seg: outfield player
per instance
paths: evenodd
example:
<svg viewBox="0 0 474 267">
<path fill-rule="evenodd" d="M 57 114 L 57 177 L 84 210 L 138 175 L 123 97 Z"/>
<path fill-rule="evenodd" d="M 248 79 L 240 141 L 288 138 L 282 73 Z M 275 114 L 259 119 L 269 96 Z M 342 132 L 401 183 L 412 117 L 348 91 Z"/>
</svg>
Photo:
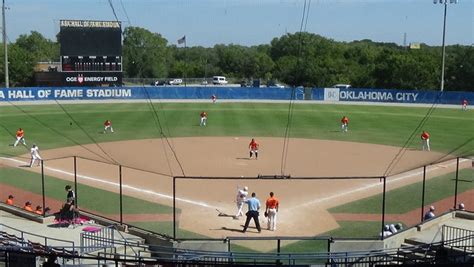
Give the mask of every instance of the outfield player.
<svg viewBox="0 0 474 267">
<path fill-rule="evenodd" d="M 240 189 L 238 187 L 238 190 L 236 198 L 237 210 L 238 210 L 236 216 L 233 218 L 237 218 L 236 219 L 241 216 L 243 216 L 243 210 L 242 212 L 243 206 L 244 204 L 247 199 L 248 193 L 248 187 L 246 186 Z"/>
<path fill-rule="evenodd" d="M 31 156 L 30 166 L 28 167 L 32 167 L 36 160 L 38 160 L 37 166 L 39 166 L 42 159 L 40 155 L 39 154 L 39 148 L 34 143 L 30 150 Z"/>
<path fill-rule="evenodd" d="M 259 145 L 255 140 L 253 137 L 250 143 L 249 144 L 249 150 L 250 148 L 249 156 L 250 160 L 255 153 L 255 159 L 258 159 L 258 151 Z"/>
<path fill-rule="evenodd" d="M 203 111 L 202 113 L 201 111 L 200 118 L 200 126 L 206 126 L 207 122 L 207 116 L 208 116 L 207 112 Z"/>
<path fill-rule="evenodd" d="M 215 103 L 216 103 L 217 98 L 216 95 L 213 94 L 211 97 L 212 102 Z"/>
<path fill-rule="evenodd" d="M 465 111 L 467 110 L 468 100 L 466 99 L 465 98 L 462 102 L 462 110 Z"/>
<path fill-rule="evenodd" d="M 104 123 L 104 134 L 108 131 L 106 130 L 110 130 L 111 133 L 115 133 L 114 132 L 112 125 L 112 122 L 110 120 L 106 120 Z"/>
<path fill-rule="evenodd" d="M 273 192 L 269 192 L 270 197 L 266 200 L 266 211 L 265 211 L 268 220 L 267 229 L 271 231 L 276 231 L 276 226 L 277 214 L 279 207 L 279 202 L 277 198 L 275 197 Z"/>
<path fill-rule="evenodd" d="M 430 151 L 430 135 L 427 131 L 423 131 L 421 135 L 422 145 L 422 150 L 425 151 Z"/>
<path fill-rule="evenodd" d="M 16 147 L 20 141 L 23 145 L 26 146 L 26 142 L 24 136 L 24 130 L 21 128 L 19 128 L 16 133 L 16 140 L 13 146 Z"/>
<path fill-rule="evenodd" d="M 341 131 L 343 132 L 347 132 L 348 130 L 348 126 L 349 120 L 347 116 L 343 116 L 341 120 Z"/>
</svg>

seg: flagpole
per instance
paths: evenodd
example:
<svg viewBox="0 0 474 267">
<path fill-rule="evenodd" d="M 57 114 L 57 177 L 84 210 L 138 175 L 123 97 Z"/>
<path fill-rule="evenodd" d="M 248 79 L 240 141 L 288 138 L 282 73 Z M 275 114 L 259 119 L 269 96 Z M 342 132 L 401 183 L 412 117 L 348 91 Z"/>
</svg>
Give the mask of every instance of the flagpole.
<svg viewBox="0 0 474 267">
<path fill-rule="evenodd" d="M 187 80 L 186 82 L 187 74 L 186 76 L 187 72 L 187 51 L 186 36 L 184 36 L 184 51 L 185 49 L 184 54 L 185 52 L 184 58 L 185 62 L 184 77 L 184 84 L 186 88 L 187 86 Z"/>
</svg>

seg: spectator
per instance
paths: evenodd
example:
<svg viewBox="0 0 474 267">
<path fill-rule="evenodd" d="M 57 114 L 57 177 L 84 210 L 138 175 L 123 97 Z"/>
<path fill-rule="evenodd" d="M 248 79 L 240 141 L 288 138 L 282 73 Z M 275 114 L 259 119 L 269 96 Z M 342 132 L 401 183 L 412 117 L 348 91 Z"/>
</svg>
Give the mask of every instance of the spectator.
<svg viewBox="0 0 474 267">
<path fill-rule="evenodd" d="M 44 215 L 46 216 L 50 215 L 50 213 L 51 209 L 48 207 L 47 206 L 44 210 Z"/>
<path fill-rule="evenodd" d="M 430 206 L 430 207 L 429 211 L 426 212 L 424 216 L 424 220 L 428 220 L 434 218 L 435 216 L 434 212 L 435 208 L 434 206 Z"/>
<path fill-rule="evenodd" d="M 464 203 L 459 203 L 458 206 L 458 210 L 464 211 L 465 210 L 465 206 Z"/>
<path fill-rule="evenodd" d="M 32 205 L 30 201 L 26 201 L 24 206 L 23 209 L 30 212 L 34 212 L 32 208 Z"/>
<path fill-rule="evenodd" d="M 13 205 L 14 203 L 13 202 L 14 196 L 13 195 L 9 195 L 5 203 L 8 205 Z"/>
<path fill-rule="evenodd" d="M 43 211 L 42 207 L 38 205 L 36 208 L 35 213 L 41 215 L 43 215 Z"/>
<path fill-rule="evenodd" d="M 395 224 L 390 224 L 389 227 L 391 233 L 394 234 L 398 232 L 398 230 L 396 228 Z"/>
<path fill-rule="evenodd" d="M 57 263 L 56 262 L 57 256 L 54 254 L 50 254 L 47 259 L 47 260 L 43 265 L 43 267 L 58 267 L 61 265 Z"/>
<path fill-rule="evenodd" d="M 403 227 L 401 223 L 397 223 L 395 226 L 395 227 L 397 231 L 398 232 L 404 229 L 403 228 Z"/>
<path fill-rule="evenodd" d="M 68 198 L 66 202 L 58 213 L 56 213 L 56 219 L 59 221 L 71 221 L 78 216 L 75 215 L 76 211 L 74 206 L 72 203 L 72 199 Z"/>
<path fill-rule="evenodd" d="M 392 235 L 392 231 L 391 233 L 389 225 L 385 225 L 383 230 L 381 234 L 380 233 L 381 237 L 383 237 L 384 238 L 389 236 Z"/>
<path fill-rule="evenodd" d="M 75 205 L 75 192 L 73 191 L 71 186 L 66 184 L 65 189 L 67 193 L 66 200 L 67 200 L 71 199 L 72 201 L 72 205 Z"/>
</svg>

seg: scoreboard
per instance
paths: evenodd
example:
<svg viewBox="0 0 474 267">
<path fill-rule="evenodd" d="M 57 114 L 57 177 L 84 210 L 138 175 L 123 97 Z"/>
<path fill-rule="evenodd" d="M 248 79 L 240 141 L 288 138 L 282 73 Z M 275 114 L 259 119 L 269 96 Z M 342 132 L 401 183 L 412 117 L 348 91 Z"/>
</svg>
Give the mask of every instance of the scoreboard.
<svg viewBox="0 0 474 267">
<path fill-rule="evenodd" d="M 111 71 L 115 72 L 118 71 L 122 71 L 122 67 L 121 56 L 61 56 L 62 68 L 62 72 L 72 72 L 101 71 Z"/>
<path fill-rule="evenodd" d="M 121 85 L 122 77 L 122 37 L 121 22 L 117 21 L 68 20 L 60 20 L 60 34 L 59 32 L 60 48 L 61 72 L 63 72 L 63 83 L 67 86 L 82 86 Z"/>
<path fill-rule="evenodd" d="M 60 20 L 60 35 L 59 37 L 61 45 L 60 52 L 61 55 L 76 56 L 96 56 L 100 55 L 105 56 L 121 56 L 121 23 L 116 21 L 98 21 L 76 20 Z"/>
</svg>

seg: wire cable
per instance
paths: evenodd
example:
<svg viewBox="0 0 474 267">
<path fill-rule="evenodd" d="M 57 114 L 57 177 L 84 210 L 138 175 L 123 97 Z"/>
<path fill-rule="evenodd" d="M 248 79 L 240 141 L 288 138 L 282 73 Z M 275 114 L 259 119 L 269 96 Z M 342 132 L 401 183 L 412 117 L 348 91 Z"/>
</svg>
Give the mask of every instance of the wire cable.
<svg viewBox="0 0 474 267">
<path fill-rule="evenodd" d="M 157 112 L 152 102 L 149 94 L 145 87 L 143 85 L 143 89 L 146 95 L 151 108 L 153 112 L 153 116 L 155 121 L 155 124 L 160 132 L 160 134 L 167 144 L 173 154 L 174 157 L 178 165 L 179 166 L 183 176 L 186 176 L 185 173 L 184 169 L 180 161 L 174 148 L 171 144 L 169 139 L 165 133 L 163 131 L 163 127 Z M 171 167 L 170 165 L 170 169 L 171 171 Z"/>
<path fill-rule="evenodd" d="M 132 26 L 132 24 L 129 17 L 127 12 L 123 4 L 122 0 L 120 0 L 120 4 L 123 11 L 127 19 L 127 22 L 129 26 Z"/>
<path fill-rule="evenodd" d="M 114 16 L 117 22 L 118 20 L 119 22 L 119 20 L 115 11 L 115 9 L 113 5 L 112 0 L 108 0 L 108 2 L 110 6 Z"/>
<path fill-rule="evenodd" d="M 294 110 L 294 104 L 296 89 L 294 84 L 291 92 L 290 99 L 288 107 L 287 119 L 287 123 L 285 129 L 284 140 L 281 159 L 281 164 L 280 171 L 282 176 L 285 175 L 285 171 L 287 162 L 289 147 L 290 136 Z M 299 76 L 301 65 L 302 56 L 303 36 L 303 29 L 306 30 L 305 20 L 307 24 L 307 20 L 309 13 L 309 9 L 311 0 L 309 0 L 308 5 L 306 0 L 304 2 L 304 3 L 300 27 L 298 43 L 297 61 L 296 70 Z"/>
<path fill-rule="evenodd" d="M 119 165 L 119 164 L 110 154 L 105 151 L 99 143 L 83 128 L 81 126 L 73 117 L 64 107 L 64 106 L 60 104 L 56 98 L 54 98 L 55 103 L 59 106 L 62 110 L 75 124 L 93 143 L 94 144 L 99 148 L 101 152 L 105 155 L 114 163 Z"/>
<path fill-rule="evenodd" d="M 7 101 L 8 103 L 25 114 L 44 127 L 50 130 L 59 136 L 61 136 L 65 138 L 76 145 L 81 147 L 95 155 L 105 160 L 105 161 L 109 161 L 110 160 L 104 157 L 104 156 L 97 153 L 89 148 L 85 146 L 73 139 L 69 137 L 62 132 L 60 132 L 57 130 L 51 127 L 37 118 L 33 115 L 27 112 L 23 109 L 17 105 L 13 104 L 11 101 Z"/>
<path fill-rule="evenodd" d="M 154 111 L 153 103 L 151 100 L 151 98 L 148 93 L 146 93 L 147 97 L 147 103 L 149 106 L 152 113 L 152 115 L 156 129 L 160 132 L 160 139 L 162 143 L 163 150 L 167 164 L 171 176 L 174 176 L 173 172 L 169 158 L 168 154 L 166 150 L 166 144 L 164 138 L 162 138 L 163 134 L 163 133 L 160 126 L 161 125 L 157 114 Z M 143 90 L 146 91 L 146 88 L 143 84 Z"/>
<path fill-rule="evenodd" d="M 384 173 L 383 176 L 387 176 L 395 167 L 401 159 L 405 153 L 408 147 L 412 142 L 414 138 L 419 132 L 431 116 L 431 115 L 436 109 L 437 106 L 440 100 L 443 93 L 444 92 L 440 92 L 437 96 L 433 103 L 430 107 L 425 115 L 419 123 L 411 133 L 401 148 L 400 148 L 398 152 L 391 161 L 387 167 L 387 168 Z"/>
</svg>

